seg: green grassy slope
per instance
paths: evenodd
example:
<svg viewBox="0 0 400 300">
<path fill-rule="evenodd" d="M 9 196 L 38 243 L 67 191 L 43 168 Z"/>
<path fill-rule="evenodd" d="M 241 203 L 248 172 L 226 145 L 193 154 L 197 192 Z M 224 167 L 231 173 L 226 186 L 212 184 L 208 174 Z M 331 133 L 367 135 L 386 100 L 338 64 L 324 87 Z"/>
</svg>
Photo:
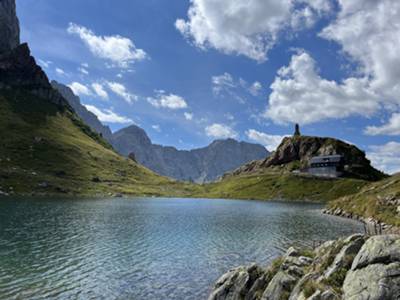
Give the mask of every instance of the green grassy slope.
<svg viewBox="0 0 400 300">
<path fill-rule="evenodd" d="M 368 183 L 362 180 L 345 178 L 341 179 L 322 179 L 295 175 L 288 172 L 281 172 L 267 171 L 262 173 L 248 174 L 229 176 L 219 182 L 210 184 L 204 186 L 204 191 L 200 191 L 196 196 L 202 197 L 217 198 L 251 199 L 264 200 L 276 200 L 280 199 L 284 200 L 309 201 L 327 202 L 343 196 L 352 194 L 357 192 Z"/>
<path fill-rule="evenodd" d="M 340 208 L 345 211 L 359 216 L 370 217 L 383 222 L 400 227 L 400 216 L 397 212 L 397 207 L 399 206 L 400 196 L 400 174 L 399 174 L 378 182 L 371 183 L 367 185 L 357 193 L 349 196 L 343 197 L 329 204 L 329 208 Z"/>
<path fill-rule="evenodd" d="M 108 144 L 78 119 L 75 114 L 67 109 L 58 107 L 47 100 L 43 100 L 23 90 L 13 91 L 0 90 L 0 191 L 22 194 L 47 194 L 59 193 L 89 195 L 117 193 L 126 193 L 134 195 L 185 196 L 196 188 L 192 185 L 178 183 L 164 177 L 159 176 L 130 160 L 117 155 Z"/>
</svg>

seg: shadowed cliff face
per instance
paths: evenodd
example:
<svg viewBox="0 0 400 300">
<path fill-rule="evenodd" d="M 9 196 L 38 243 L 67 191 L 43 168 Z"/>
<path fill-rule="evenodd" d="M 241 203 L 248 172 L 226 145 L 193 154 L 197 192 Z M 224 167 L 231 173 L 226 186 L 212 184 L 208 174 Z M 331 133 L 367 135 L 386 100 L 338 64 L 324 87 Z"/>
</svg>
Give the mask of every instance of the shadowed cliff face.
<svg viewBox="0 0 400 300">
<path fill-rule="evenodd" d="M 20 35 L 19 23 L 18 19 L 16 15 L 16 7 L 15 0 L 0 0 L 0 53 L 8 52 L 16 47 L 20 44 L 20 38 L 19 33 Z"/>
</svg>

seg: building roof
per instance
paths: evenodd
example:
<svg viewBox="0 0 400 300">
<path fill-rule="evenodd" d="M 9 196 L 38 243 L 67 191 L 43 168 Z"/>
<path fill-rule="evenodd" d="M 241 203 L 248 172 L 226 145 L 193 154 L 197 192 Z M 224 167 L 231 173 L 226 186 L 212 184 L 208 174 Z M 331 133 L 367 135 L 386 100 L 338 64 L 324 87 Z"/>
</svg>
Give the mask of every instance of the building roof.
<svg viewBox="0 0 400 300">
<path fill-rule="evenodd" d="M 311 158 L 310 162 L 311 164 L 322 163 L 332 162 L 337 163 L 341 162 L 342 158 L 342 156 L 340 155 L 329 155 L 325 156 L 316 156 Z"/>
</svg>

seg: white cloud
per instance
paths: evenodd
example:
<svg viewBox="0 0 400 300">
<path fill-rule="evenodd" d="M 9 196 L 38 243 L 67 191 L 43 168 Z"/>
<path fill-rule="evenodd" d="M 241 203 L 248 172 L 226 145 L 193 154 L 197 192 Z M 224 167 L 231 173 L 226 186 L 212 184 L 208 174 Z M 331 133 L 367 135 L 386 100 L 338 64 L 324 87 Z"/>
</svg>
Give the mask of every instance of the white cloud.
<svg viewBox="0 0 400 300">
<path fill-rule="evenodd" d="M 52 61 L 48 61 L 47 59 L 47 61 L 40 59 L 38 59 L 38 64 L 47 69 L 52 63 Z"/>
<path fill-rule="evenodd" d="M 174 25 L 177 29 L 196 46 L 203 49 L 214 48 L 226 54 L 233 54 L 244 55 L 259 62 L 267 60 L 267 54 L 276 42 L 280 33 L 292 25 L 299 29 L 304 26 L 311 26 L 317 17 L 330 9 L 329 0 L 255 0 L 251 1 L 233 0 L 192 0 L 188 13 L 188 20 L 178 19 Z M 291 21 L 296 18 L 296 22 Z"/>
<path fill-rule="evenodd" d="M 91 90 L 87 86 L 82 84 L 78 82 L 74 82 L 69 85 L 70 89 L 71 88 L 75 95 L 80 96 L 91 96 L 92 94 Z"/>
<path fill-rule="evenodd" d="M 380 108 L 379 102 L 380 98 L 369 88 L 368 78 L 348 78 L 339 84 L 335 82 L 323 78 L 318 74 L 316 63 L 307 52 L 300 52 L 292 56 L 289 66 L 281 68 L 278 72 L 278 75 L 271 86 L 272 92 L 269 97 L 269 106 L 266 111 L 265 116 L 277 123 L 296 123 L 307 124 L 329 119 L 345 118 L 353 115 L 370 116 Z"/>
<path fill-rule="evenodd" d="M 384 145 L 374 146 L 369 147 L 370 151 L 367 153 L 367 157 L 371 160 L 372 164 L 379 169 L 387 173 L 392 174 L 400 171 L 400 143 L 392 141 Z"/>
<path fill-rule="evenodd" d="M 107 82 L 107 85 L 110 90 L 122 98 L 129 103 L 131 103 L 138 100 L 138 96 L 131 93 L 130 93 L 124 85 L 116 82 Z"/>
<path fill-rule="evenodd" d="M 64 70 L 60 68 L 56 68 L 55 70 L 58 75 L 61 76 L 67 75 L 66 74 Z"/>
<path fill-rule="evenodd" d="M 85 44 L 94 55 L 100 58 L 109 60 L 115 65 L 123 68 L 127 68 L 134 62 L 143 60 L 147 58 L 147 54 L 144 50 L 136 48 L 135 44 L 128 38 L 117 35 L 109 36 L 98 36 L 91 30 L 79 25 L 70 22 L 68 29 L 68 33 L 77 35 Z"/>
<path fill-rule="evenodd" d="M 191 120 L 193 119 L 193 113 L 191 113 L 185 112 L 184 115 L 185 119 L 190 121 Z"/>
<path fill-rule="evenodd" d="M 79 72 L 85 75 L 88 75 L 89 73 L 89 71 L 83 67 L 79 67 L 78 70 Z"/>
<path fill-rule="evenodd" d="M 267 151 L 275 151 L 276 149 L 280 144 L 285 136 L 277 135 L 272 135 L 257 131 L 258 130 L 251 129 L 245 132 L 247 136 L 250 140 L 263 145 L 269 150 Z"/>
<path fill-rule="evenodd" d="M 109 96 L 107 92 L 104 88 L 102 84 L 98 83 L 93 83 L 91 86 L 94 91 L 96 95 L 105 100 L 108 100 L 109 98 Z"/>
<path fill-rule="evenodd" d="M 210 137 L 219 139 L 236 138 L 238 137 L 238 133 L 230 127 L 226 125 L 222 124 L 219 124 L 215 123 L 205 128 L 206 135 Z"/>
<path fill-rule="evenodd" d="M 233 114 L 227 113 L 225 114 L 224 115 L 224 116 L 227 120 L 232 121 L 236 118 L 232 115 Z"/>
<path fill-rule="evenodd" d="M 157 95 L 155 98 L 151 97 L 148 97 L 147 100 L 151 105 L 157 108 L 166 108 L 174 110 L 180 109 L 184 109 L 188 107 L 187 103 L 183 97 L 173 94 L 166 94 L 165 91 L 159 90 L 161 91 L 156 91 Z"/>
<path fill-rule="evenodd" d="M 257 81 L 253 83 L 249 88 L 249 92 L 254 96 L 258 96 L 260 92 L 262 89 L 262 84 L 259 82 Z"/>
<path fill-rule="evenodd" d="M 352 1 L 344 0 L 339 0 L 340 8 L 340 12 L 336 21 L 322 31 L 321 36 L 339 43 L 347 54 L 356 61 L 360 63 L 360 71 L 365 77 L 369 77 L 371 88 L 378 92 L 390 102 L 394 101 L 398 105 L 400 98 L 400 42 L 399 38 L 400 26 L 400 1 L 392 0 L 381 0 L 377 1 L 369 0 L 356 0 Z"/>
<path fill-rule="evenodd" d="M 152 127 L 155 131 L 160 132 L 161 132 L 161 129 L 159 125 L 152 125 Z"/>
<path fill-rule="evenodd" d="M 250 94 L 254 96 L 258 96 L 262 88 L 261 83 L 257 81 L 252 84 L 250 84 L 245 80 L 241 78 L 236 79 L 229 73 L 225 72 L 224 74 L 220 75 L 213 76 L 211 78 L 213 94 L 218 97 L 229 97 L 235 99 L 240 103 L 244 104 L 246 99 L 246 95 Z"/>
<path fill-rule="evenodd" d="M 393 113 L 391 117 L 387 123 L 381 126 L 368 126 L 365 130 L 366 134 L 375 136 L 378 135 L 400 135 L 400 113 Z"/>
<path fill-rule="evenodd" d="M 213 91 L 214 95 L 219 95 L 223 92 L 225 91 L 225 92 L 231 89 L 236 87 L 236 84 L 233 79 L 232 75 L 226 72 L 224 74 L 212 77 Z"/>
<path fill-rule="evenodd" d="M 132 123 L 134 122 L 130 119 L 126 117 L 119 115 L 111 110 L 112 109 L 106 109 L 102 110 L 94 106 L 90 105 L 85 105 L 86 108 L 97 116 L 101 122 L 111 123 L 115 123 L 124 124 Z"/>
</svg>

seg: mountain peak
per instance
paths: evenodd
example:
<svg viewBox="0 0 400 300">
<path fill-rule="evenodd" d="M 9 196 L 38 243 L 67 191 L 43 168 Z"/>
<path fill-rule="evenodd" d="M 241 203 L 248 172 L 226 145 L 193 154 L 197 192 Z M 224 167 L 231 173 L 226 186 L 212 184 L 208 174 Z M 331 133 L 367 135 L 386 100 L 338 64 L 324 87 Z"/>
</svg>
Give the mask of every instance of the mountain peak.
<svg viewBox="0 0 400 300">
<path fill-rule="evenodd" d="M 8 52 L 12 50 L 17 47 L 20 43 L 20 34 L 19 21 L 16 14 L 16 5 L 15 0 L 0 0 L 0 53 Z"/>
</svg>

